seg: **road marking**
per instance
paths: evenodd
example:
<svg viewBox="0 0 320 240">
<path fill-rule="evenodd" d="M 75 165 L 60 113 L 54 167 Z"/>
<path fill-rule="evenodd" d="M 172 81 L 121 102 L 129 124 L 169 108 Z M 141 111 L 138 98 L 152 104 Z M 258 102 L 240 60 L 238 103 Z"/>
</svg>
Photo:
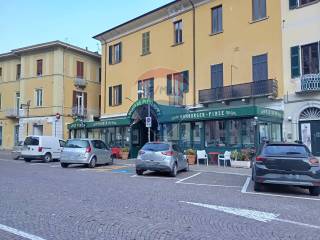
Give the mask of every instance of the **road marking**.
<svg viewBox="0 0 320 240">
<path fill-rule="evenodd" d="M 320 226 L 313 225 L 294 221 L 278 218 L 280 214 L 258 211 L 246 209 L 227 207 L 222 206 L 199 203 L 192 202 L 180 201 L 181 203 L 185 203 L 187 204 L 210 209 L 238 216 L 254 220 L 261 222 L 265 222 L 277 221 L 296 225 L 311 228 L 320 229 Z"/>
<path fill-rule="evenodd" d="M 198 186 L 202 186 L 217 187 L 232 188 L 241 188 L 241 186 L 235 186 L 221 185 L 205 184 L 192 183 L 178 182 L 178 184 L 193 185 Z"/>
<path fill-rule="evenodd" d="M 201 174 L 201 172 L 195 174 L 180 180 L 175 183 L 180 183 L 184 181 L 192 178 L 197 176 Z"/>
<path fill-rule="evenodd" d="M 250 183 L 251 179 L 249 176 L 246 180 L 246 181 L 242 188 L 241 193 L 246 193 L 248 187 Z"/>
<path fill-rule="evenodd" d="M 247 177 L 251 175 L 248 174 L 237 173 L 227 172 L 211 171 L 212 170 L 208 171 L 202 170 L 190 169 L 193 171 L 197 172 L 212 173 L 223 174 L 232 175 L 245 176 Z"/>
<path fill-rule="evenodd" d="M 6 159 L 0 159 L 0 161 L 2 161 L 14 163 L 23 163 L 23 162 L 19 160 L 15 160 L 11 159 L 12 160 Z"/>
<path fill-rule="evenodd" d="M 21 231 L 17 229 L 13 228 L 0 224 L 0 229 L 7 232 L 11 233 L 15 235 L 20 236 L 27 239 L 32 240 L 46 240 L 42 238 L 25 232 Z"/>
<path fill-rule="evenodd" d="M 251 192 L 250 192 L 244 192 L 245 194 L 260 195 L 275 197 L 291 198 L 296 199 L 309 200 L 316 201 L 320 201 L 320 199 L 318 198 L 313 198 L 303 197 L 289 196 L 276 194 L 268 193 Z"/>
</svg>

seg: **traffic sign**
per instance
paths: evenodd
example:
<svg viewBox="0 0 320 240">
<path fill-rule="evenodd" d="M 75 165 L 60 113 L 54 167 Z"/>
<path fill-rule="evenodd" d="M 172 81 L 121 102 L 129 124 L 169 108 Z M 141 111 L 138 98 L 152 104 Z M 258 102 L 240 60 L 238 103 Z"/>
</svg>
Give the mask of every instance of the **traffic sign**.
<svg viewBox="0 0 320 240">
<path fill-rule="evenodd" d="M 152 118 L 150 117 L 146 117 L 146 126 L 147 128 L 151 128 L 152 124 Z"/>
</svg>

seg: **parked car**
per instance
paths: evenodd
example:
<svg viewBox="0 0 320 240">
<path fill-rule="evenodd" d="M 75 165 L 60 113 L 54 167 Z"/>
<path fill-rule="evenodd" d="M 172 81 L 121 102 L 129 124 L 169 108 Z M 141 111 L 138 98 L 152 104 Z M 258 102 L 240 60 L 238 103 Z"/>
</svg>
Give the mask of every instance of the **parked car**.
<svg viewBox="0 0 320 240">
<path fill-rule="evenodd" d="M 12 153 L 11 151 L 12 157 L 15 161 L 16 160 L 20 159 L 24 144 L 24 142 L 23 141 L 19 141 L 13 148 Z"/>
<path fill-rule="evenodd" d="M 277 184 L 297 186 L 309 189 L 310 195 L 317 196 L 320 194 L 320 170 L 319 159 L 313 156 L 308 148 L 303 143 L 266 143 L 261 146 L 257 156 L 254 159 L 253 165 L 252 178 L 254 182 L 254 191 L 260 191 L 263 184 Z"/>
<path fill-rule="evenodd" d="M 24 144 L 21 155 L 25 160 L 27 162 L 29 162 L 33 160 L 42 160 L 47 163 L 52 161 L 55 160 L 60 160 L 61 153 L 63 148 L 65 144 L 65 141 L 56 137 L 50 136 L 37 136 L 33 135 L 35 136 L 29 136 L 25 139 Z"/>
<path fill-rule="evenodd" d="M 184 170 L 189 171 L 189 166 L 183 152 L 177 144 L 166 142 L 151 142 L 145 144 L 139 152 L 136 162 L 136 171 L 137 175 L 141 175 L 148 170 L 160 172 L 168 172 L 172 177 L 176 177 L 178 171 Z"/>
<path fill-rule="evenodd" d="M 85 164 L 90 168 L 94 168 L 98 164 L 113 164 L 113 159 L 111 150 L 107 146 L 104 142 L 100 140 L 84 139 L 71 139 L 67 141 L 61 156 L 60 164 L 61 162 L 61 167 L 66 168 L 71 164 Z"/>
</svg>

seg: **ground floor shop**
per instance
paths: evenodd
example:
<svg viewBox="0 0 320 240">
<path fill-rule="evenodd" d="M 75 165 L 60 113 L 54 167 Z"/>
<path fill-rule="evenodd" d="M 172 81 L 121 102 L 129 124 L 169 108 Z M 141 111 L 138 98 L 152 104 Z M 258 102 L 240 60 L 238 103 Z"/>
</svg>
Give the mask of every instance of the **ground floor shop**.
<svg viewBox="0 0 320 240">
<path fill-rule="evenodd" d="M 284 134 L 285 140 L 289 141 L 300 140 L 306 145 L 307 145 L 312 152 L 316 156 L 320 156 L 320 98 L 313 95 L 312 100 L 305 99 L 302 97 L 297 97 L 289 101 L 285 102 L 284 107 L 284 111 L 285 115 L 284 120 Z"/>
<path fill-rule="evenodd" d="M 194 110 L 189 110 L 185 108 L 158 104 L 154 101 L 149 99 L 140 99 L 132 105 L 126 116 L 115 118 L 105 119 L 95 122 L 89 122 L 77 121 L 72 124 L 68 125 L 71 138 L 81 137 L 98 138 L 104 140 L 110 147 L 129 147 L 130 151 L 131 157 L 135 157 L 140 148 L 148 141 L 168 141 L 178 143 L 184 149 L 205 149 L 208 151 L 217 151 L 222 152 L 226 150 L 253 148 L 265 140 L 282 141 L 282 129 L 283 113 L 280 111 L 256 106 L 228 107 L 216 109 L 206 108 Z M 146 128 L 146 117 L 151 116 L 151 128 Z"/>
</svg>

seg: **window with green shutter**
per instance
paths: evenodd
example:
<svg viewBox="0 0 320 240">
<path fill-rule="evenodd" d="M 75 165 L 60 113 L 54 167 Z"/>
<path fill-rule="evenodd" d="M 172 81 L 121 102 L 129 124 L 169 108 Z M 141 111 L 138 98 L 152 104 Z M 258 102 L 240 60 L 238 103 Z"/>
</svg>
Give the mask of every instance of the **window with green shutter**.
<svg viewBox="0 0 320 240">
<path fill-rule="evenodd" d="M 145 55 L 150 53 L 150 32 L 146 32 L 142 34 L 142 55 Z"/>
<path fill-rule="evenodd" d="M 292 78 L 299 77 L 300 75 L 300 47 L 298 46 L 293 46 L 295 47 L 291 47 L 291 76 Z"/>
</svg>

